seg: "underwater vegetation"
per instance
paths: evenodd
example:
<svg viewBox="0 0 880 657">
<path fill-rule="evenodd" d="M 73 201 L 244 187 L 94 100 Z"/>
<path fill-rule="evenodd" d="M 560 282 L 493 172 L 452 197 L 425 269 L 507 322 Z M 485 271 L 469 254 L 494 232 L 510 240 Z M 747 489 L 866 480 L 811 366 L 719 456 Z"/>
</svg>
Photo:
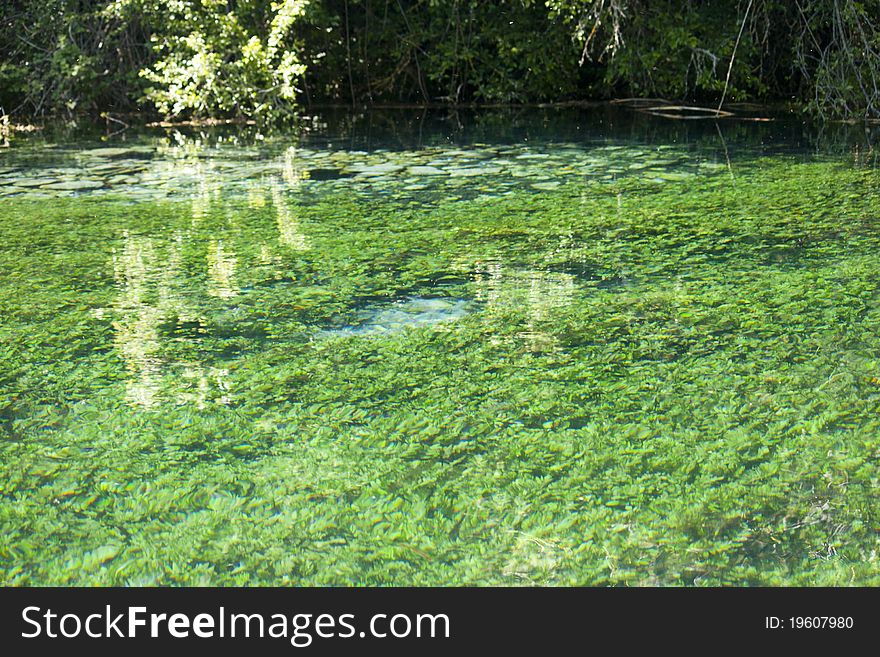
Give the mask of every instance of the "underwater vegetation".
<svg viewBox="0 0 880 657">
<path fill-rule="evenodd" d="M 167 153 L 72 154 L 89 186 L 59 188 L 66 161 L 45 164 L 16 153 L 0 163 L 5 180 L 0 207 L 0 577 L 5 585 L 879 585 L 878 457 L 880 453 L 880 173 L 833 158 L 780 156 L 726 160 L 683 148 L 610 143 L 600 146 L 473 147 L 370 153 L 294 149 L 266 159 L 244 157 L 242 167 L 264 167 L 237 186 L 233 154 L 174 158 Z M 211 170 L 188 184 L 172 172 L 202 166 Z"/>
</svg>

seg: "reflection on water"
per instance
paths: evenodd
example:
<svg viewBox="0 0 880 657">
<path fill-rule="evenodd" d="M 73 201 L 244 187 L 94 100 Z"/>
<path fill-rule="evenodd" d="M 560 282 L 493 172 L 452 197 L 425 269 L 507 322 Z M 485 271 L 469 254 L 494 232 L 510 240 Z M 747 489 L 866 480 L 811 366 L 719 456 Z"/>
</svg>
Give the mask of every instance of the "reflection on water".
<svg viewBox="0 0 880 657">
<path fill-rule="evenodd" d="M 281 176 L 284 182 L 292 188 L 298 187 L 304 176 L 302 166 L 297 156 L 297 149 L 294 145 L 285 150 L 281 159 Z"/>
<path fill-rule="evenodd" d="M 213 201 L 220 196 L 221 189 L 219 183 L 211 175 L 206 175 L 204 171 L 200 171 L 196 178 L 197 182 L 192 198 L 192 220 L 194 224 L 200 222 L 208 215 L 211 210 Z"/>
<path fill-rule="evenodd" d="M 611 184 L 623 180 L 636 180 L 658 185 L 716 175 L 727 164 L 727 150 L 712 146 L 694 151 L 672 145 L 616 144 L 601 138 L 584 142 L 554 141 L 543 143 L 454 145 L 439 144 L 408 150 L 380 149 L 365 151 L 265 143 L 261 148 L 244 148 L 222 142 L 209 146 L 200 138 L 188 139 L 177 133 L 173 145 L 154 143 L 107 153 L 108 149 L 81 151 L 74 156 L 56 152 L 37 150 L 13 170 L 0 172 L 0 196 L 102 196 L 123 194 L 130 200 L 191 198 L 194 222 L 202 220 L 221 196 L 251 197 L 256 187 L 261 195 L 267 188 L 278 189 L 274 199 L 289 193 L 316 198 L 328 191 L 342 191 L 365 199 L 376 193 L 404 192 L 411 198 L 441 200 L 478 198 L 491 199 L 524 189 L 536 193 L 554 190 L 565 184 Z M 278 201 L 280 225 L 288 225 L 289 210 Z M 294 229 L 284 230 L 294 249 L 299 242 Z"/>
<path fill-rule="evenodd" d="M 141 407 L 153 407 L 165 400 L 202 406 L 208 401 L 229 403 L 228 369 L 203 362 L 191 353 L 185 359 L 172 356 L 169 340 L 181 340 L 183 335 L 196 342 L 205 338 L 206 313 L 211 298 L 224 306 L 232 304 L 241 291 L 241 269 L 250 263 L 258 265 L 269 277 L 282 278 L 285 274 L 284 250 L 304 252 L 311 248 L 310 239 L 302 230 L 295 205 L 288 200 L 284 184 L 296 182 L 295 178 L 274 176 L 251 186 L 245 199 L 248 208 L 257 211 L 268 209 L 275 217 L 275 238 L 264 234 L 254 238 L 247 255 L 243 257 L 233 245 L 238 223 L 235 212 L 229 213 L 219 200 L 224 198 L 222 185 L 197 163 L 177 166 L 172 163 L 167 171 L 198 177 L 197 192 L 192 196 L 190 209 L 192 218 L 187 227 L 165 237 L 138 235 L 123 229 L 118 248 L 114 250 L 112 265 L 117 295 L 111 310 L 114 317 L 115 343 L 130 376 L 126 384 L 126 400 Z M 226 219 L 220 224 L 207 221 L 214 208 L 225 213 Z M 203 273 L 194 275 L 192 266 L 183 262 L 195 258 L 202 263 L 198 268 Z M 292 163 L 295 159 L 295 151 L 290 149 L 286 156 Z M 266 329 L 258 326 L 254 330 L 259 333 Z M 200 327 L 197 332 L 187 327 Z"/>
<path fill-rule="evenodd" d="M 490 307 L 495 306 L 497 303 L 502 289 L 502 279 L 503 281 L 502 269 L 503 265 L 500 259 L 495 259 L 491 260 L 478 260 L 475 264 L 473 276 L 475 287 L 475 291 L 476 299 Z"/>
<path fill-rule="evenodd" d="M 182 253 L 186 237 L 180 232 L 167 242 L 150 237 L 133 235 L 124 230 L 121 240 L 122 247 L 113 254 L 112 263 L 117 296 L 109 311 L 113 314 L 114 344 L 128 371 L 125 396 L 129 404 L 150 409 L 167 400 L 176 403 L 189 403 L 202 408 L 208 400 L 225 404 L 229 403 L 228 368 L 212 366 L 191 358 L 181 359 L 168 355 L 169 342 L 182 326 L 202 327 L 205 321 L 201 310 L 194 302 L 182 263 Z M 219 239 L 208 243 L 206 286 L 206 295 L 229 301 L 238 294 L 235 279 L 236 258 Z M 197 340 L 205 331 L 200 328 L 194 332 Z M 108 313 L 102 309 L 96 313 L 100 318 Z"/>
<path fill-rule="evenodd" d="M 558 346 L 558 341 L 551 331 L 560 309 L 575 302 L 585 292 L 572 274 L 541 270 L 517 269 L 504 266 L 500 260 L 479 261 L 472 276 L 475 287 L 475 298 L 485 304 L 487 321 L 503 322 L 504 316 L 524 310 L 525 320 L 522 329 L 516 332 L 514 337 L 518 346 L 526 351 L 541 352 L 553 350 Z M 494 336 L 493 341 L 500 343 L 507 339 L 501 336 Z"/>
<path fill-rule="evenodd" d="M 237 259 L 234 253 L 227 250 L 221 240 L 211 240 L 208 246 L 207 258 L 208 274 L 208 294 L 222 299 L 229 299 L 237 295 L 239 290 L 235 282 L 235 275 L 237 264 Z"/>
<path fill-rule="evenodd" d="M 537 352 L 550 351 L 558 346 L 557 338 L 548 330 L 558 316 L 558 311 L 575 301 L 579 292 L 574 276 L 568 274 L 542 271 L 525 271 L 525 295 L 528 310 L 526 328 L 517 334 L 524 342 L 528 350 Z"/>
<path fill-rule="evenodd" d="M 217 404 L 228 405 L 232 402 L 231 394 L 230 373 L 229 368 L 205 367 L 195 363 L 181 363 L 182 368 L 181 375 L 185 381 L 185 385 L 176 396 L 175 402 L 179 404 L 192 404 L 195 408 L 204 409 L 209 401 Z"/>
<path fill-rule="evenodd" d="M 121 253 L 115 253 L 112 260 L 118 295 L 113 306 L 116 318 L 112 325 L 115 331 L 114 341 L 130 376 L 126 383 L 126 397 L 133 404 L 149 407 L 156 405 L 162 371 L 162 361 L 160 355 L 160 340 L 158 328 L 168 310 L 159 307 L 162 301 L 169 302 L 168 286 L 170 278 L 174 275 L 173 257 L 164 262 L 158 263 L 153 240 L 147 237 L 133 236 L 126 231 L 123 235 L 123 248 Z"/>
<path fill-rule="evenodd" d="M 296 251 L 306 251 L 311 247 L 308 238 L 302 231 L 299 222 L 283 194 L 277 180 L 273 180 L 270 186 L 272 202 L 275 210 L 280 243 Z"/>
</svg>

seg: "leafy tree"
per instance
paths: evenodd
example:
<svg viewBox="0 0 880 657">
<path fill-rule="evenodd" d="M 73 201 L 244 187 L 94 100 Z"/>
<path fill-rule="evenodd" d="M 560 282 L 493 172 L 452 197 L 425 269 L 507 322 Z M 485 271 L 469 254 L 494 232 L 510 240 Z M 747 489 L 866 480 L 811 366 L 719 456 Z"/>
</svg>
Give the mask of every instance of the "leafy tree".
<svg viewBox="0 0 880 657">
<path fill-rule="evenodd" d="M 302 103 L 515 103 L 637 95 L 715 104 L 721 99 L 748 100 L 798 99 L 802 107 L 824 117 L 880 117 L 880 0 L 741 0 L 727 3 L 697 0 L 423 0 L 0 0 L 0 113 L 61 114 L 112 112 L 141 108 L 174 118 L 249 118 L 268 123 L 290 119 Z"/>
<path fill-rule="evenodd" d="M 141 75 L 152 84 L 145 89 L 143 99 L 150 102 L 162 113 L 170 117 L 193 116 L 197 118 L 221 116 L 248 117 L 262 121 L 288 118 L 296 113 L 297 83 L 305 69 L 298 59 L 298 47 L 291 28 L 304 11 L 309 0 L 284 0 L 277 2 L 246 0 L 231 3 L 224 0 L 174 0 L 165 4 L 149 0 L 118 0 L 107 9 L 121 16 L 150 16 L 152 24 L 162 27 L 152 34 L 151 41 L 157 60 L 141 71 Z"/>
<path fill-rule="evenodd" d="M 582 47 L 583 59 L 595 58 L 605 64 L 603 87 L 637 95 L 661 95 L 677 98 L 713 99 L 729 84 L 732 95 L 740 99 L 799 97 L 803 106 L 819 115 L 835 117 L 880 117 L 880 0 L 844 0 L 740 0 L 734 4 L 700 0 L 546 0 L 552 14 L 572 26 L 574 35 Z"/>
<path fill-rule="evenodd" d="M 0 0 L 0 107 L 7 113 L 42 114 L 111 111 L 130 107 L 131 99 L 127 92 L 137 80 L 138 72 L 149 60 L 148 33 L 140 16 L 131 16 L 124 20 L 106 11 L 107 0 L 81 0 L 77 2 L 58 0 L 24 1 Z"/>
<path fill-rule="evenodd" d="M 565 25 L 548 19 L 547 9 L 539 3 L 520 0 L 500 0 L 494 3 L 466 0 L 326 0 L 303 23 L 308 65 L 307 81 L 311 95 L 320 98 L 334 97 L 352 104 L 384 102 L 453 103 L 481 102 L 486 103 L 532 102 L 577 97 L 581 91 L 577 46 Z"/>
</svg>

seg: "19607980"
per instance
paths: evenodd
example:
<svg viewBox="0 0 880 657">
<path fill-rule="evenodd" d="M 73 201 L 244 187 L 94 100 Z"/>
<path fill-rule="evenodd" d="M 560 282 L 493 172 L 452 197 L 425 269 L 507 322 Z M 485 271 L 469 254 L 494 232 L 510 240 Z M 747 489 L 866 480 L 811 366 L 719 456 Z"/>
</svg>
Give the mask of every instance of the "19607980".
<svg viewBox="0 0 880 657">
<path fill-rule="evenodd" d="M 794 616 L 784 619 L 773 616 L 767 616 L 765 619 L 765 627 L 768 629 L 785 629 L 786 627 L 792 629 L 852 629 L 854 625 L 854 621 L 852 617 L 834 616 Z"/>
</svg>

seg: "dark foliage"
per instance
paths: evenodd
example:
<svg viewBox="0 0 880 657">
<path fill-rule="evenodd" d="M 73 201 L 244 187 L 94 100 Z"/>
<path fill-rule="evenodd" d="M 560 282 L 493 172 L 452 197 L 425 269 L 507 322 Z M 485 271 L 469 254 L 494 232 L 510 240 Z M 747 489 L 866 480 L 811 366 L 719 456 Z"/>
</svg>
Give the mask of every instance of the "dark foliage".
<svg viewBox="0 0 880 657">
<path fill-rule="evenodd" d="M 880 117 L 880 0 L 740 0 L 732 4 L 698 0 L 439 0 L 141 0 L 1 0 L 0 10 L 0 101 L 1 113 L 29 115 L 113 112 L 141 108 L 171 117 L 246 117 L 269 122 L 292 117 L 302 104 L 329 103 L 356 105 L 407 103 L 521 103 L 633 96 L 656 96 L 715 105 L 721 100 L 794 100 L 798 105 L 821 116 L 839 118 Z"/>
</svg>

